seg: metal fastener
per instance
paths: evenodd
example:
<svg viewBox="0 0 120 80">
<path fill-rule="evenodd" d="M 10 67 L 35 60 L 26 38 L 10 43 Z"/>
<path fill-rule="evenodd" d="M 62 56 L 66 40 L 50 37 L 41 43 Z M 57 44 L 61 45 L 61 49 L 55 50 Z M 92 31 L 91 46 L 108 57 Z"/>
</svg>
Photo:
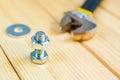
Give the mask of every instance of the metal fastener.
<svg viewBox="0 0 120 80">
<path fill-rule="evenodd" d="M 22 24 L 14 24 L 12 25 L 11 25 L 8 27 L 6 31 L 8 35 L 14 37 L 18 37 L 23 36 L 29 33 L 30 32 L 30 28 L 26 25 Z"/>
<path fill-rule="evenodd" d="M 46 48 L 50 42 L 50 41 L 47 35 L 44 35 L 46 34 L 42 31 L 40 31 L 36 32 L 36 34 L 30 39 L 32 39 L 32 43 L 35 50 L 32 52 L 31 53 L 31 59 L 33 63 L 40 64 L 44 64 L 48 59 L 48 55 L 45 49 L 46 49 Z"/>
</svg>

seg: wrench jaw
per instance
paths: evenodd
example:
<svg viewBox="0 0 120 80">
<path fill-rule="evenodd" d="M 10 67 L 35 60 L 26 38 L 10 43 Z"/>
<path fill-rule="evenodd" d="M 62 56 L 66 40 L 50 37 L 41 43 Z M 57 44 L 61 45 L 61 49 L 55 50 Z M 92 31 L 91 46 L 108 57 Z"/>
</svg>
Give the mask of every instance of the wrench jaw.
<svg viewBox="0 0 120 80">
<path fill-rule="evenodd" d="M 82 25 L 78 28 L 72 31 L 71 32 L 73 39 L 79 41 L 83 41 L 91 39 L 94 35 L 96 31 L 96 25 L 92 20 L 91 22 L 89 18 L 89 20 L 85 18 L 79 18 L 78 21 L 81 22 Z"/>
<path fill-rule="evenodd" d="M 61 29 L 62 32 L 66 32 L 70 30 L 70 26 L 69 28 L 70 24 L 71 22 L 72 24 L 72 19 L 68 16 L 66 15 L 62 20 L 60 24 L 61 28 Z"/>
<path fill-rule="evenodd" d="M 95 36 L 96 28 L 94 28 L 90 30 L 83 33 L 78 33 L 74 31 L 71 32 L 72 38 L 76 41 L 85 41 L 90 39 L 93 38 L 94 34 Z"/>
<path fill-rule="evenodd" d="M 65 15 L 61 21 L 60 25 L 61 27 L 61 31 L 64 32 L 71 32 L 71 31 L 76 29 L 80 27 L 80 25 L 81 25 L 79 21 L 73 19 L 75 18 L 72 17 L 73 13 L 72 12 L 74 11 L 69 11 L 71 12 L 66 12 Z"/>
<path fill-rule="evenodd" d="M 83 13 L 76 11 L 72 11 L 67 13 L 66 13 L 65 17 L 62 19 L 61 24 L 61 30 L 64 32 L 70 32 L 74 40 L 81 41 L 87 40 L 92 38 L 94 35 L 96 31 L 96 25 L 92 18 L 89 16 Z"/>
</svg>

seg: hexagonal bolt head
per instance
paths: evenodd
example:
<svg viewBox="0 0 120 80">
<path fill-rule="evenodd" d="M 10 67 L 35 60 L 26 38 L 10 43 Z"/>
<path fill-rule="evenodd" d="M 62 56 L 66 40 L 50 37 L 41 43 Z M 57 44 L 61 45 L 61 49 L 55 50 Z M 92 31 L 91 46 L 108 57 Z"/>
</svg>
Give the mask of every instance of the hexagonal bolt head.
<svg viewBox="0 0 120 80">
<path fill-rule="evenodd" d="M 36 50 L 32 52 L 31 53 L 31 59 L 33 63 L 38 64 L 44 64 L 48 59 L 48 55 L 46 51 L 45 52 L 44 50 L 42 54 L 40 50 Z M 41 54 L 40 55 L 40 53 L 41 53 Z"/>
<path fill-rule="evenodd" d="M 48 59 L 48 55 L 46 51 L 45 50 L 48 45 L 50 42 L 49 38 L 46 36 L 44 32 L 40 31 L 39 31 L 30 39 L 32 39 L 32 43 L 35 50 L 32 52 L 31 53 L 31 59 L 33 63 L 40 64 L 44 64 Z"/>
</svg>

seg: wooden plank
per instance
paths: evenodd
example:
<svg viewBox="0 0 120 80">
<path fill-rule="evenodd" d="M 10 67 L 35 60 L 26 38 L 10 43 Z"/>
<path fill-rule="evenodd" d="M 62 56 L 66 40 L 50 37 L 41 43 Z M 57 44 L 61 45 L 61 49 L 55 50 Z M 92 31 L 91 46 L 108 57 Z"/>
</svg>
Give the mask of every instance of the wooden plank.
<svg viewBox="0 0 120 80">
<path fill-rule="evenodd" d="M 111 16 L 103 15 L 103 16 L 107 16 L 106 19 L 103 19 L 103 17 L 101 17 L 102 15 L 99 14 L 99 13 L 103 13 L 104 11 L 102 12 L 102 10 L 101 11 L 98 11 L 98 13 L 95 14 L 96 15 L 98 14 L 99 15 L 99 19 L 101 17 L 102 20 L 104 22 L 106 20 L 107 21 L 107 23 L 109 23 L 109 20 L 110 18 L 112 19 L 111 21 L 111 23 L 114 22 L 117 23 L 117 24 L 120 25 L 118 24 L 119 22 L 118 20 L 115 20 L 115 19 L 111 18 Z M 111 58 L 109 58 L 112 61 L 112 65 L 114 66 L 115 64 L 118 64 L 118 65 L 116 65 L 117 66 L 117 68 L 116 67 L 112 67 L 112 68 L 116 68 L 116 70 L 114 71 L 114 70 L 112 70 L 114 74 L 119 77 L 119 75 L 118 74 L 117 75 L 115 71 L 117 71 L 117 70 L 119 71 L 118 68 L 120 67 L 119 65 L 119 58 L 116 59 L 116 61 L 117 63 L 114 62 L 113 58 L 114 59 L 114 57 L 111 59 Z M 50 11 L 50 10 L 54 9 L 55 12 L 58 9 L 50 7 L 48 8 L 47 6 L 46 9 L 52 14 L 53 14 L 55 18 L 56 17 L 56 18 L 59 22 L 60 18 L 57 18 L 58 17 L 58 12 L 55 13 Z M 102 31 L 104 30 L 109 30 L 109 33 L 108 34 L 111 35 L 112 33 L 110 34 L 110 31 L 113 32 L 114 36 L 116 35 L 117 38 L 119 35 L 118 34 L 115 34 L 116 32 L 112 30 L 112 31 L 111 31 L 111 29 L 108 29 L 109 26 L 106 29 L 104 28 L 106 25 L 103 25 L 103 27 L 102 27 Z M 117 41 L 115 39 L 113 40 L 113 39 L 111 39 L 113 37 L 112 35 L 111 38 L 105 41 L 109 41 L 109 43 L 111 43 L 111 45 L 114 45 L 115 46 L 117 43 L 115 44 L 115 42 L 113 44 L 112 41 Z M 116 27 L 111 26 L 111 28 L 117 30 L 117 32 L 119 32 L 119 26 Z M 114 52 L 117 49 L 111 50 L 111 53 Z M 90 44 L 92 46 L 92 44 L 95 44 L 94 41 Z M 41 0 L 38 0 L 39 2 L 42 3 L 42 1 Z M 43 6 L 45 7 L 46 4 L 43 4 L 43 5 L 41 4 Z M 107 25 L 114 25 L 114 24 L 107 24 Z M 103 32 L 100 32 L 101 35 L 103 35 L 103 34 L 101 34 L 101 33 L 103 33 Z M 105 38 L 100 36 L 102 38 L 104 39 Z M 99 48 L 98 46 L 95 46 L 98 47 L 100 50 L 101 48 Z M 97 51 L 96 53 L 100 54 Z M 107 55 L 105 59 L 107 59 Z M 98 41 L 100 42 L 98 38 Z M 109 69 L 112 69 L 109 67 Z M 78 3 L 76 5 L 78 5 Z M 101 24 L 99 26 L 101 26 Z M 117 48 L 119 50 L 118 47 Z M 102 49 L 101 51 L 103 51 Z M 119 39 L 118 40 L 119 41 Z M 110 41 L 110 40 L 112 40 Z M 103 53 L 103 54 L 105 54 Z M 55 4 L 55 3 L 54 3 Z M 51 6 L 51 5 L 50 5 Z M 59 5 L 60 6 L 60 5 Z M 68 6 L 69 7 L 69 6 Z M 70 8 L 69 8 L 70 9 Z M 56 10 L 55 9 L 56 9 Z M 103 28 L 104 28 L 104 29 Z M 94 49 L 94 48 L 93 48 Z M 118 54 L 117 54 L 118 55 Z M 99 56 L 99 55 L 98 56 Z M 112 57 L 112 56 L 111 56 Z M 105 60 L 106 61 L 106 60 Z M 114 63 L 113 62 L 114 62 Z"/>
<path fill-rule="evenodd" d="M 119 15 L 120 12 L 120 8 L 119 10 L 120 6 L 120 0 L 104 0 L 101 5 L 102 7 L 103 8 L 107 11 L 112 15 L 115 16 L 115 17 L 120 19 L 120 13 Z"/>
<path fill-rule="evenodd" d="M 115 16 L 110 14 L 110 13 L 105 10 L 101 8 L 98 8 L 95 13 L 95 17 L 94 15 L 95 19 L 101 20 L 99 21 L 103 23 L 108 26 L 105 26 L 106 29 L 110 29 L 109 28 L 116 32 L 118 34 L 120 34 L 120 26 L 119 28 L 120 24 L 120 19 L 116 18 Z M 103 27 L 102 26 L 102 28 L 103 28 Z"/>
<path fill-rule="evenodd" d="M 7 38 L 3 36 L 1 37 L 5 39 L 6 40 L 2 40 L 2 43 L 1 41 L 2 46 L 10 60 L 12 64 L 16 70 L 22 80 L 48 80 L 48 79 L 50 80 L 54 80 L 53 76 L 50 74 L 46 67 L 46 66 L 43 65 L 43 66 L 33 64 L 32 62 L 31 64 L 30 55 L 31 50 L 25 42 L 26 41 L 21 40 L 18 40 Z"/>
<path fill-rule="evenodd" d="M 4 1 L 0 3 L 2 7 L 2 9 L 12 21 L 16 22 L 17 20 L 19 21 L 19 15 L 24 13 L 25 17 L 22 18 L 25 19 L 30 19 L 32 25 L 30 25 L 33 34 L 36 30 L 43 30 L 48 34 L 51 39 L 51 45 L 50 45 L 48 50 L 49 54 L 50 57 L 48 62 L 44 65 L 43 66 L 37 65 L 32 64 L 29 59 L 28 57 L 31 50 L 29 45 L 31 45 L 30 41 L 30 37 L 32 34 L 28 37 L 26 39 L 27 43 L 20 39 L 13 39 L 6 36 L 3 38 L 7 39 L 6 41 L 2 41 L 2 45 L 6 52 L 6 53 L 12 62 L 18 72 L 22 78 L 23 79 L 28 79 L 27 77 L 32 75 L 32 79 L 35 77 L 35 79 L 36 80 L 40 78 L 37 75 L 41 75 L 39 71 L 36 72 L 34 71 L 44 68 L 42 73 L 44 73 L 45 74 L 41 77 L 51 76 L 53 75 L 54 77 L 56 80 L 67 80 L 65 79 L 74 80 L 80 80 L 78 79 L 87 80 L 99 80 L 103 79 L 116 80 L 118 79 L 105 67 L 94 57 L 82 46 L 78 43 L 71 40 L 68 34 L 58 34 L 59 31 L 57 30 L 59 26 L 56 23 L 51 17 L 49 13 L 47 12 L 45 12 L 44 8 L 41 8 L 41 6 L 32 0 L 22 0 L 18 1 L 14 0 L 14 2 L 7 0 L 10 6 L 4 6 Z M 0 18 L 3 18 L 5 22 L 3 24 L 4 28 L 6 25 L 6 19 L 5 15 L 2 15 L 1 14 Z M 16 4 L 17 9 L 13 7 L 13 3 Z M 49 74 L 48 76 L 47 69 L 52 75 Z M 14 17 L 11 16 L 13 16 L 12 13 L 15 14 L 13 15 L 18 17 L 18 18 Z M 56 2 L 55 0 L 51 2 L 54 2 L 52 3 L 56 4 Z M 56 5 L 56 8 L 60 9 L 61 8 Z M 16 55 L 11 55 L 14 53 L 19 53 Z M 15 63 L 13 58 L 17 58 Z M 49 8 L 51 11 L 51 8 L 49 4 L 48 3 Z M 37 26 L 33 26 L 33 24 L 39 25 Z M 36 75 L 33 73 L 37 73 L 38 72 L 38 74 L 35 76 Z M 59 0 L 57 3 L 58 4 L 59 4 Z M 20 47 L 18 46 L 22 46 L 22 48 Z M 56 11 L 52 11 L 55 12 L 56 14 Z M 7 10 L 10 9 L 10 11 Z M 13 12 L 16 11 L 16 13 Z M 14 46 L 13 44 L 14 42 Z M 32 67 L 32 71 L 31 69 Z"/>
<path fill-rule="evenodd" d="M 5 55 L 1 48 L 0 49 L 0 80 L 19 80 L 19 78 L 11 65 Z"/>
<path fill-rule="evenodd" d="M 14 23 L 20 23 L 31 24 L 31 22 L 30 22 L 28 17 L 26 20 L 26 18 L 21 11 L 20 12 L 13 3 L 12 4 L 10 0 L 9 0 L 3 1 L 5 0 L 1 1 L 0 2 L 2 3 L 0 3 L 2 7 L 1 6 L 1 10 L 3 10 L 3 12 L 0 11 L 0 17 L 2 20 L 0 25 L 3 27 L 0 27 L 1 32 L 0 36 L 1 40 L 3 38 L 5 39 L 0 41 L 0 42 L 3 49 L 4 49 L 7 56 L 10 60 L 12 64 L 22 80 L 54 80 L 54 78 L 47 69 L 45 65 L 39 66 L 41 65 L 36 65 L 32 63 L 31 62 L 30 57 L 30 53 L 32 50 L 25 41 L 24 39 L 26 38 L 30 39 L 29 35 L 27 38 L 27 36 L 23 38 L 14 38 L 8 37 L 5 33 L 6 28 L 10 25 Z M 6 1 L 9 3 L 7 4 L 6 5 Z M 11 15 L 12 17 L 8 16 Z M 13 20 L 16 19 L 16 21 Z"/>
<path fill-rule="evenodd" d="M 120 78 L 120 64 L 119 66 L 120 60 L 119 61 L 120 55 L 119 56 L 120 51 L 120 42 L 119 44 L 120 38 L 120 26 L 119 28 L 120 24 L 120 21 L 116 16 L 112 14 L 107 11 L 103 7 L 101 8 L 97 8 L 97 10 L 96 10 L 94 15 L 95 15 L 94 17 L 98 25 L 98 27 L 96 35 L 92 40 L 81 43 L 95 56 L 110 70 L 119 78 Z M 114 4 L 113 0 L 106 1 L 104 0 L 103 3 L 105 2 L 105 3 L 110 5 L 111 2 L 111 5 L 113 1 L 113 4 L 114 5 L 116 4 L 117 1 L 117 5 L 115 6 L 113 6 L 109 7 L 109 9 L 113 10 L 114 13 L 118 12 L 119 10 L 118 4 L 120 4 L 118 1 L 119 0 L 116 0 L 115 4 Z M 76 1 L 76 5 L 78 4 Z M 117 7 L 116 8 L 116 9 L 113 8 Z"/>
<path fill-rule="evenodd" d="M 57 0 L 59 1 L 51 0 L 46 1 L 42 0 L 35 0 L 37 1 L 36 4 L 39 3 L 37 4 L 41 4 L 39 6 L 43 8 L 45 10 L 47 11 L 45 12 L 48 12 L 52 18 L 55 18 L 54 21 L 55 19 L 58 24 L 59 25 L 61 18 L 65 15 L 63 14 L 67 11 L 70 11 L 75 9 L 79 6 L 78 5 L 74 5 L 75 2 L 73 2 L 74 0 L 73 1 L 65 0 Z M 83 2 L 84 3 L 85 0 L 79 0 L 78 2 L 80 6 Z M 47 6 L 48 4 L 49 6 Z M 48 7 L 50 6 L 50 8 Z M 45 4 L 42 4 L 43 3 Z"/>
<path fill-rule="evenodd" d="M 112 16 L 110 14 L 103 10 L 99 9 L 96 14 L 100 14 L 95 16 L 98 18 L 96 20 L 98 24 L 98 30 L 96 36 L 94 38 L 94 42 L 96 43 L 94 43 L 90 41 L 82 43 L 85 44 L 83 45 L 90 47 L 88 48 L 92 49 L 93 53 L 94 52 L 96 53 L 93 55 L 97 55 L 100 60 L 103 61 L 103 62 L 114 74 L 120 78 L 120 64 L 119 66 L 120 60 L 119 61 L 120 55 L 119 56 L 120 48 L 119 50 L 120 44 L 120 42 L 119 44 L 120 38 L 119 39 L 120 34 L 119 27 L 120 23 L 119 22 L 120 20 L 119 20 Z M 104 18 L 104 15 L 105 17 L 107 18 Z M 111 18 L 111 20 L 108 19 Z M 103 16 L 99 16 L 102 15 L 103 15 Z M 115 25 L 117 26 L 112 26 Z M 104 19 L 103 21 L 103 17 Z M 102 27 L 101 25 L 102 23 Z"/>
</svg>

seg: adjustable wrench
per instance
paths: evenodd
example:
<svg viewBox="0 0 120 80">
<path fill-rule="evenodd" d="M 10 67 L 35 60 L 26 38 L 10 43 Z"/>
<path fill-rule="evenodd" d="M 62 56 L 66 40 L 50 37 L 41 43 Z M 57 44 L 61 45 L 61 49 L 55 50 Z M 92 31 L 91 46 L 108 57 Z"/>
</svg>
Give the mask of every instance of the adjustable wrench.
<svg viewBox="0 0 120 80">
<path fill-rule="evenodd" d="M 97 6 L 100 4 L 101 0 L 87 0 L 82 7 L 78 8 L 77 10 L 66 12 L 65 15 L 61 21 L 60 26 L 61 24 L 61 30 L 64 32 L 68 31 L 69 32 L 70 32 L 74 40 L 82 41 L 85 40 L 91 39 L 94 35 L 96 31 L 96 24 L 93 19 L 93 13 Z"/>
</svg>

